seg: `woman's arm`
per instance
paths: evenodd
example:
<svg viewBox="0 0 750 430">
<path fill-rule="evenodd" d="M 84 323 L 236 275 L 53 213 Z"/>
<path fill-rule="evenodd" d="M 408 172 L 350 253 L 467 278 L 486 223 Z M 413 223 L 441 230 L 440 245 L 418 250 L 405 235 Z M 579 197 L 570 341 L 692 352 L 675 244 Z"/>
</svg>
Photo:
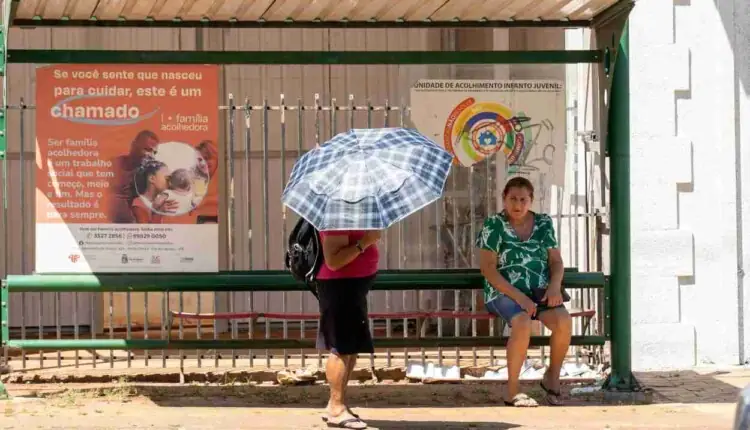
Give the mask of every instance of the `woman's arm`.
<svg viewBox="0 0 750 430">
<path fill-rule="evenodd" d="M 336 271 L 346 266 L 356 259 L 360 254 L 360 250 L 354 245 L 349 245 L 349 235 L 324 235 L 322 238 L 322 244 L 325 264 L 332 270 Z"/>
<path fill-rule="evenodd" d="M 548 264 L 550 272 L 549 288 L 555 288 L 559 291 L 561 290 L 564 273 L 564 265 L 559 248 L 548 248 Z"/>
<path fill-rule="evenodd" d="M 497 267 L 498 254 L 492 251 L 485 249 L 480 249 L 480 269 L 482 274 L 490 284 L 498 291 L 503 294 L 508 296 L 518 303 L 526 297 L 523 293 L 512 285 L 498 272 Z"/>
</svg>

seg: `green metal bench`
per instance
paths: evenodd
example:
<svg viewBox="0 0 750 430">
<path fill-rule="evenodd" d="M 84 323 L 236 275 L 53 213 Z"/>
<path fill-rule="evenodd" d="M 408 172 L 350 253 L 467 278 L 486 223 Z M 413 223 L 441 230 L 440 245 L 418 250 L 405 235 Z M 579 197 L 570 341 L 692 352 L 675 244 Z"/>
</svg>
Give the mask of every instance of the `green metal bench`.
<svg viewBox="0 0 750 430">
<path fill-rule="evenodd" d="M 176 339 L 172 338 L 162 339 L 10 339 L 8 307 L 10 293 L 31 292 L 144 292 L 176 293 L 181 292 L 262 292 L 307 291 L 306 287 L 296 281 L 285 271 L 233 271 L 205 274 L 110 274 L 10 275 L 3 282 L 0 291 L 0 305 L 2 328 L 2 345 L 11 348 L 27 350 L 65 350 L 88 349 L 138 350 L 171 349 L 311 349 L 315 347 L 315 339 Z M 483 276 L 475 269 L 440 270 L 387 270 L 380 272 L 374 286 L 376 291 L 465 290 L 482 289 Z M 407 338 L 375 338 L 375 348 L 490 347 L 505 346 L 508 337 L 491 336 L 427 337 L 420 336 Z M 571 289 L 605 289 L 605 310 L 608 279 L 601 273 L 586 273 L 567 269 L 564 278 L 565 287 Z M 607 339 L 608 312 L 604 311 L 605 334 L 595 336 L 573 336 L 572 345 L 603 345 Z M 537 346 L 548 345 L 548 336 L 533 336 L 530 344 Z M 478 319 L 487 313 L 476 313 Z"/>
</svg>

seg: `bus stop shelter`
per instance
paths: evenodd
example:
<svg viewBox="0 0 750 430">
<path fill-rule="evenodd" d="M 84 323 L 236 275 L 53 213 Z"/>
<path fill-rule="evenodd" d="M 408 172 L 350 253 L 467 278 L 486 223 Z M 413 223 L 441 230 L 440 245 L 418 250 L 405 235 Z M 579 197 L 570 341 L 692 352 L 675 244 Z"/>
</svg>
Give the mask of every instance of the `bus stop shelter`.
<svg viewBox="0 0 750 430">
<path fill-rule="evenodd" d="M 0 71 L 3 75 L 3 106 L 0 112 L 0 155 L 4 168 L 3 217 L 7 220 L 8 208 L 16 203 L 8 200 L 8 133 L 14 133 L 7 128 L 8 85 L 7 64 L 186 64 L 255 65 L 386 65 L 559 64 L 591 63 L 597 66 L 599 110 L 596 114 L 602 148 L 609 169 L 606 223 L 610 238 L 610 267 L 605 312 L 608 339 L 611 345 L 612 371 L 606 387 L 613 390 L 632 391 L 637 385 L 631 373 L 630 286 L 631 279 L 630 232 L 629 78 L 627 17 L 634 4 L 632 0 L 490 0 L 471 2 L 463 0 L 319 0 L 314 2 L 303 0 L 154 0 L 100 1 L 5 0 L 3 4 L 2 53 Z M 35 28 L 39 27 L 176 28 L 259 28 L 380 29 L 403 28 L 526 28 L 530 31 L 542 28 L 591 28 L 595 41 L 595 50 L 515 51 L 231 51 L 224 50 L 162 51 L 32 49 L 12 49 L 15 28 Z M 0 307 L 3 347 L 22 347 L 24 342 L 10 341 L 8 317 L 9 285 L 4 282 Z"/>
</svg>

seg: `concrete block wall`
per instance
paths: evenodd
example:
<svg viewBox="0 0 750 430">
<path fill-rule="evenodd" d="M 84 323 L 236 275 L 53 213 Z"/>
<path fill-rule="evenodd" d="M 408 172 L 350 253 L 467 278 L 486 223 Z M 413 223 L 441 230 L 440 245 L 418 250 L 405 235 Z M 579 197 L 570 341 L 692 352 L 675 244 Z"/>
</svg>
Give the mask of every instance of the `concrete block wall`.
<svg viewBox="0 0 750 430">
<path fill-rule="evenodd" d="M 737 36 L 749 27 L 747 0 L 727 0 L 716 2 L 701 0 L 649 0 L 638 2 L 630 20 L 631 78 L 632 311 L 633 335 L 633 365 L 635 369 L 685 368 L 695 365 L 738 365 L 745 356 L 743 286 L 737 272 L 742 266 L 743 219 L 742 212 L 747 210 L 750 196 L 742 187 L 741 158 L 750 158 L 750 143 L 740 147 L 741 127 L 739 101 L 747 101 L 747 93 L 739 86 L 738 72 L 744 70 L 747 77 L 750 37 L 739 40 Z M 737 64 L 737 55 L 744 56 L 744 64 Z"/>
</svg>

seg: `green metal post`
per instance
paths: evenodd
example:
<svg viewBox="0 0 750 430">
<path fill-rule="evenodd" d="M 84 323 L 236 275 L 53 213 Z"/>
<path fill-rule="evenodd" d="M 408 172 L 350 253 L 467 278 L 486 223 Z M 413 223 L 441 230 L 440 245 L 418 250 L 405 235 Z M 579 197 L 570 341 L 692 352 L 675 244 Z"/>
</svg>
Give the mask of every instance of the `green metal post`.
<svg viewBox="0 0 750 430">
<path fill-rule="evenodd" d="M 3 357 L 7 357 L 7 352 L 9 336 L 9 318 L 8 314 L 9 302 L 9 293 L 7 285 L 3 281 L 0 287 L 0 351 L 2 349 Z M 0 380 L 0 400 L 7 399 L 8 397 L 7 391 L 1 379 Z M 1 368 L 7 366 L 4 358 L 0 363 L 0 376 L 3 373 Z"/>
<path fill-rule="evenodd" d="M 611 275 L 610 279 L 611 321 L 612 337 L 611 341 L 612 371 L 606 387 L 611 390 L 632 391 L 635 386 L 631 368 L 631 260 L 630 197 L 630 154 L 629 47 L 628 23 L 626 23 L 619 42 L 612 80 L 608 122 L 608 140 L 611 178 L 610 187 L 611 232 L 610 247 Z"/>
<path fill-rule="evenodd" d="M 15 1 L 6 1 L 3 8 L 2 25 L 0 29 L 0 75 L 2 81 L 2 104 L 0 108 L 0 157 L 2 161 L 3 175 L 2 179 L 3 195 L 2 219 L 5 230 L 2 243 L 5 248 L 3 270 L 6 276 L 8 271 L 8 259 L 9 251 L 7 238 L 8 234 L 8 182 L 7 143 L 6 110 L 8 93 L 6 68 L 7 62 L 7 44 L 10 25 L 11 9 L 16 6 Z M 9 303 L 9 295 L 7 286 L 3 283 L 0 287 L 0 354 L 0 375 L 7 364 L 7 341 L 9 337 L 9 319 L 8 315 Z M 0 379 L 0 399 L 7 399 L 8 395 L 4 385 Z"/>
</svg>

